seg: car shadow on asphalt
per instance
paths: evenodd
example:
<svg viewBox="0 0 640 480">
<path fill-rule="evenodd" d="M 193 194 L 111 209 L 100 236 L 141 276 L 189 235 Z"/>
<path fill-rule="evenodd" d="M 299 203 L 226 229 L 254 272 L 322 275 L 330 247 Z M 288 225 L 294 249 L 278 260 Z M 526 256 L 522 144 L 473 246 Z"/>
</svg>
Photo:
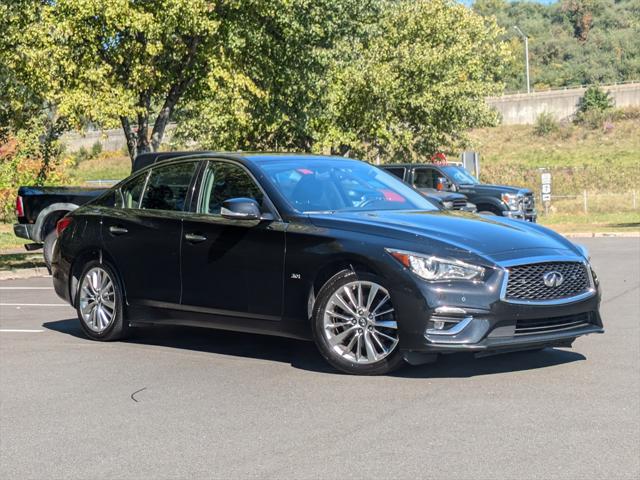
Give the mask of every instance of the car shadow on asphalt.
<svg viewBox="0 0 640 480">
<path fill-rule="evenodd" d="M 331 374 L 340 374 L 325 362 L 313 344 L 309 342 L 273 336 L 234 332 L 204 328 L 163 326 L 136 328 L 125 342 L 131 344 L 151 345 L 161 347 L 186 350 L 288 363 L 295 368 L 315 372 Z M 398 378 L 462 378 L 544 368 L 579 361 L 586 359 L 582 354 L 564 349 L 548 348 L 538 352 L 518 352 L 480 358 L 476 359 L 472 354 L 462 353 L 454 355 L 443 355 L 434 363 L 417 366 L 409 366 L 391 374 Z M 70 319 L 44 323 L 43 328 L 72 336 L 89 342 L 76 319 Z"/>
</svg>

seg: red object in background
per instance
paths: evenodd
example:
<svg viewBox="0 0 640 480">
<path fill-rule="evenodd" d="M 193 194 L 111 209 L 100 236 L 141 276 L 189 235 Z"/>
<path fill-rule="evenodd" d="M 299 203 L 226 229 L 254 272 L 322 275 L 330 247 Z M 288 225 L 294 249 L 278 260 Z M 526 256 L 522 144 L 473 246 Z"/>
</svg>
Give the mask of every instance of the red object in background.
<svg viewBox="0 0 640 480">
<path fill-rule="evenodd" d="M 58 221 L 56 225 L 56 231 L 58 236 L 71 224 L 73 220 L 72 217 L 64 217 Z"/>
<path fill-rule="evenodd" d="M 303 175 L 309 175 L 314 173 L 313 171 L 308 169 L 302 168 L 296 170 Z"/>
<path fill-rule="evenodd" d="M 440 165 L 447 165 L 448 161 L 446 155 L 442 152 L 437 152 L 431 157 L 431 161 L 433 164 Z"/>
<path fill-rule="evenodd" d="M 17 196 L 16 201 L 16 216 L 18 217 L 22 217 L 24 216 L 24 212 L 23 201 L 21 196 Z"/>
<path fill-rule="evenodd" d="M 390 190 L 382 189 L 384 190 L 380 190 L 381 192 L 384 196 L 385 200 L 392 202 L 396 202 L 403 203 L 407 200 L 404 197 L 397 193 Z"/>
</svg>

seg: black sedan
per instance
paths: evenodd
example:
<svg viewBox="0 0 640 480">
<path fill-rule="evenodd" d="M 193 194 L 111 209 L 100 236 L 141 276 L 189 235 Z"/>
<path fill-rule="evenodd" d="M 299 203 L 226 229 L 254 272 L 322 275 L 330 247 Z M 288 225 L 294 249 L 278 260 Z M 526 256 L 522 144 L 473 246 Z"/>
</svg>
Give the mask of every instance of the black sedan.
<svg viewBox="0 0 640 480">
<path fill-rule="evenodd" d="M 540 226 L 503 218 L 442 211 L 393 175 L 363 162 L 343 158 L 294 154 L 183 154 L 178 158 L 157 160 L 58 222 L 59 239 L 54 253 L 53 274 L 56 292 L 76 308 L 83 331 L 92 339 L 106 341 L 123 338 L 133 326 L 171 324 L 208 327 L 312 339 L 328 362 L 346 373 L 383 375 L 407 361 L 414 364 L 431 361 L 439 354 L 465 351 L 486 354 L 559 346 L 568 348 L 579 335 L 603 332 L 599 309 L 599 286 L 585 251 L 559 235 Z"/>
</svg>

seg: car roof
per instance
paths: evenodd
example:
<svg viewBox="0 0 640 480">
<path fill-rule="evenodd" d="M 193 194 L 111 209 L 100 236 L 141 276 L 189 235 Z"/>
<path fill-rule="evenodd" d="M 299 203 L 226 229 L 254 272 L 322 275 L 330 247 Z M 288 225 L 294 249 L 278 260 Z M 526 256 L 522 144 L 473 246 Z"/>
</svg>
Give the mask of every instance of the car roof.
<svg viewBox="0 0 640 480">
<path fill-rule="evenodd" d="M 152 152 L 139 154 L 134 161 L 132 172 L 136 172 L 144 168 L 157 163 L 172 160 L 193 156 L 226 158 L 233 159 L 244 159 L 258 163 L 290 159 L 350 160 L 361 161 L 356 159 L 350 159 L 345 157 L 304 153 L 260 152 L 228 152 L 206 151 L 177 151 L 173 152 Z"/>
</svg>

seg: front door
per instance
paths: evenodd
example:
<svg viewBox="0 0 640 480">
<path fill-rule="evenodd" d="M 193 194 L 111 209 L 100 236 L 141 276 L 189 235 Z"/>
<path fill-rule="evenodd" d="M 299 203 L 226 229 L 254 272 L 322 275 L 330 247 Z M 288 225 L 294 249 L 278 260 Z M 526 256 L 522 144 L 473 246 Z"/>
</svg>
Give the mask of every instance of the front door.
<svg viewBox="0 0 640 480">
<path fill-rule="evenodd" d="M 223 218 L 220 213 L 223 201 L 233 198 L 253 198 L 259 203 L 264 213 L 274 213 L 264 193 L 249 172 L 239 164 L 231 161 L 218 160 L 209 162 L 203 177 L 197 211 L 185 217 L 182 238 L 182 303 L 184 308 L 221 317 L 256 320 L 277 321 L 282 318 L 283 268 L 285 248 L 285 224 L 278 220 L 232 220 Z"/>
<path fill-rule="evenodd" d="M 137 176 L 119 189 L 120 198 L 119 205 L 105 212 L 103 217 L 102 236 L 105 253 L 114 262 L 123 282 L 128 303 L 134 305 L 162 306 L 179 303 L 180 291 L 180 244 L 183 212 L 186 206 L 189 191 L 198 163 L 192 161 L 154 167 L 151 171 Z"/>
</svg>

